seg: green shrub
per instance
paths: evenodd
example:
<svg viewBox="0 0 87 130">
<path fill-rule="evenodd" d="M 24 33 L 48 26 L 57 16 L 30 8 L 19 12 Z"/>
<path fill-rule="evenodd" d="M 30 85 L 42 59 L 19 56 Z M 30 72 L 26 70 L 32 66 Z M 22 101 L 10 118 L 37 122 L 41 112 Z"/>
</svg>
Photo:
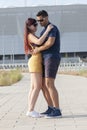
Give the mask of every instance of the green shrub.
<svg viewBox="0 0 87 130">
<path fill-rule="evenodd" d="M 79 75 L 87 77 L 87 70 L 81 70 L 79 73 Z"/>
<path fill-rule="evenodd" d="M 13 84 L 21 80 L 22 76 L 21 72 L 18 70 L 13 70 L 7 71 L 3 70 L 5 71 L 0 71 L 0 86 L 8 86 Z"/>
</svg>

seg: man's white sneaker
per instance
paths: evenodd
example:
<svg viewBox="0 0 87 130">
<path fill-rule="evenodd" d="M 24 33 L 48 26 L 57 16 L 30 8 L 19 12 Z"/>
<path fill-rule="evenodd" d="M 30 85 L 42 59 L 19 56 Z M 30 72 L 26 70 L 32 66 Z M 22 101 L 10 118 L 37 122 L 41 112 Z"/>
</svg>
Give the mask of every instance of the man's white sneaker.
<svg viewBox="0 0 87 130">
<path fill-rule="evenodd" d="M 42 117 L 38 112 L 34 111 L 29 111 L 31 112 L 27 111 L 26 116 L 33 117 L 34 118 L 38 118 Z"/>
</svg>

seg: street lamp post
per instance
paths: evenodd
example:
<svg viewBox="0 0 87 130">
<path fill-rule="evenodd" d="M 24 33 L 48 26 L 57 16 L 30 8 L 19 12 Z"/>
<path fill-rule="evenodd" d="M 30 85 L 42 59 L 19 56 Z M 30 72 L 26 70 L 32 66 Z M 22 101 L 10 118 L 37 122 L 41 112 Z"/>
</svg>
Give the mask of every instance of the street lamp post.
<svg viewBox="0 0 87 130">
<path fill-rule="evenodd" d="M 13 38 L 12 45 L 12 53 L 13 63 L 14 65 L 14 40 Z"/>
<path fill-rule="evenodd" d="M 27 5 L 27 0 L 24 0 L 24 4 L 26 8 Z"/>
<path fill-rule="evenodd" d="M 3 50 L 3 65 L 5 62 L 5 48 L 4 41 L 5 39 L 4 38 L 5 26 L 6 25 L 2 26 L 2 38 Z"/>
</svg>

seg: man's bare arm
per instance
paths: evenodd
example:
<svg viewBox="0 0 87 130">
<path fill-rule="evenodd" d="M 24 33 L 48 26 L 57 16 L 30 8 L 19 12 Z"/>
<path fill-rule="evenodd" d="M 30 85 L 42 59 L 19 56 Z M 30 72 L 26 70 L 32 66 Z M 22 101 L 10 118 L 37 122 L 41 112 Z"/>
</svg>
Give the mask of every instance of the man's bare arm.
<svg viewBox="0 0 87 130">
<path fill-rule="evenodd" d="M 44 50 L 48 49 L 53 45 L 55 41 L 55 37 L 49 37 L 49 38 L 42 46 L 38 47 L 37 46 L 34 50 L 34 53 L 37 53 Z"/>
</svg>

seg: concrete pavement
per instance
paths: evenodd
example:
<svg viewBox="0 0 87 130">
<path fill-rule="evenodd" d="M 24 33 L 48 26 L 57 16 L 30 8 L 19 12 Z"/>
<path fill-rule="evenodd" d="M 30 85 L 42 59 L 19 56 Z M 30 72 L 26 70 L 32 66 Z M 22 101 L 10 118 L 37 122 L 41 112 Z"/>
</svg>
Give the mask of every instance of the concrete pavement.
<svg viewBox="0 0 87 130">
<path fill-rule="evenodd" d="M 30 75 L 25 73 L 23 79 L 19 82 L 11 86 L 5 87 L 0 87 L 0 130 L 40 130 L 38 129 L 45 130 L 87 130 L 87 78 L 78 76 L 61 75 L 57 75 L 57 77 L 55 83 L 57 88 L 59 92 L 60 98 L 60 107 L 62 110 L 63 117 L 61 118 L 52 119 L 38 118 L 33 118 L 27 117 L 25 116 L 27 109 L 27 97 L 29 89 L 30 83 Z M 35 109 L 40 112 L 42 112 L 47 109 L 47 105 L 42 94 L 42 92 L 41 91 L 38 100 L 36 104 L 36 108 Z"/>
</svg>

